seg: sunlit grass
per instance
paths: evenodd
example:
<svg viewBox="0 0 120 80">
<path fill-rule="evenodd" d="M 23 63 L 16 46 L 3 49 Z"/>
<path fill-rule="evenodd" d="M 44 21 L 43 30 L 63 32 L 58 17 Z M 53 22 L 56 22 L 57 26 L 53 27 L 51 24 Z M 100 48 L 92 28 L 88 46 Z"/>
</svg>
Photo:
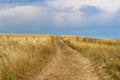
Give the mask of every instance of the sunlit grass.
<svg viewBox="0 0 120 80">
<path fill-rule="evenodd" d="M 93 64 L 94 68 L 95 66 L 96 71 L 101 78 L 101 80 L 119 80 L 120 78 L 120 41 L 118 40 L 106 40 L 98 39 L 86 38 L 71 36 L 63 36 L 61 37 L 64 41 L 64 42 L 74 49 L 78 50 L 80 53 L 81 54 L 90 59 L 90 60 Z"/>
<path fill-rule="evenodd" d="M 41 71 L 43 67 L 54 54 L 56 50 L 54 44 L 54 37 L 50 35 L 0 35 L 0 80 L 29 80 L 36 74 Z"/>
</svg>

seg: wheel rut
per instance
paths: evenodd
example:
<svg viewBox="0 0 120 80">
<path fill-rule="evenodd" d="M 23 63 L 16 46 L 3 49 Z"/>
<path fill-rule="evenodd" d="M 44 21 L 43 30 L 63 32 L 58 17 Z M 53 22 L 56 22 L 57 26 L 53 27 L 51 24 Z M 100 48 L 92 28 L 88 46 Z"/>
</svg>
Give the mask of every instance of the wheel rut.
<svg viewBox="0 0 120 80">
<path fill-rule="evenodd" d="M 89 60 L 90 59 L 88 59 L 75 50 L 74 50 L 64 43 L 60 38 L 56 38 L 56 42 L 55 42 L 57 50 L 57 52 L 53 58 L 52 59 L 36 77 L 34 80 L 99 80 L 98 76 L 96 75 L 94 70 Z"/>
</svg>

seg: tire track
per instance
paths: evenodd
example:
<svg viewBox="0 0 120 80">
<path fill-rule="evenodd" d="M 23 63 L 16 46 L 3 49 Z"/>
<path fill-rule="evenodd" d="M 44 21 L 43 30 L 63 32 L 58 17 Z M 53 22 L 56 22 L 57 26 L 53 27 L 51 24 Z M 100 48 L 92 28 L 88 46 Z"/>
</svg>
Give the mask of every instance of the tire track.
<svg viewBox="0 0 120 80">
<path fill-rule="evenodd" d="M 37 77 L 33 80 L 99 80 L 99 79 L 95 73 L 95 72 L 92 66 L 91 65 L 90 61 L 85 57 L 79 53 L 75 50 L 74 50 L 64 43 L 60 38 L 56 38 L 56 42 L 55 43 L 57 48 L 57 52 L 53 58 L 45 67 L 42 72 L 41 71 L 39 75 L 37 75 Z"/>
</svg>

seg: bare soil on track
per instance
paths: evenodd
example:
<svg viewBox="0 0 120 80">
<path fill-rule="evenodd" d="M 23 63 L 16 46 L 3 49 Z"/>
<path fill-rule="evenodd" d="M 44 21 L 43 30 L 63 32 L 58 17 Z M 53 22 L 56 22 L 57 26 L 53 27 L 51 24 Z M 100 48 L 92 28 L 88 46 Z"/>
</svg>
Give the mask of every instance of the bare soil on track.
<svg viewBox="0 0 120 80">
<path fill-rule="evenodd" d="M 50 60 L 46 66 L 44 68 L 36 77 L 34 80 L 99 80 L 99 79 L 92 66 L 91 62 L 88 60 L 90 59 L 88 59 L 75 50 L 74 50 L 64 43 L 60 38 L 56 38 L 56 42 L 55 42 L 57 50 L 57 52 L 52 59 L 53 60 Z"/>
</svg>

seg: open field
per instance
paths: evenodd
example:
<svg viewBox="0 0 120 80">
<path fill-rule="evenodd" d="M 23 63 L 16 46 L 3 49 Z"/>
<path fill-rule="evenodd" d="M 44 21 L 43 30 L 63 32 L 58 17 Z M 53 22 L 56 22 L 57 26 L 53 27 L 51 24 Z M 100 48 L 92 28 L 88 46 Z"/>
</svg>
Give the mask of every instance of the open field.
<svg viewBox="0 0 120 80">
<path fill-rule="evenodd" d="M 100 39 L 86 38 L 74 36 L 63 36 L 57 37 L 50 35 L 0 35 L 0 80 L 119 80 L 120 78 L 120 40 L 110 40 Z"/>
<path fill-rule="evenodd" d="M 54 41 L 54 37 L 50 35 L 0 35 L 0 80 L 29 80 L 32 78 L 30 77 L 36 76 L 34 75 L 38 73 L 37 72 L 42 70 L 43 66 L 46 65 L 46 64 L 50 58 L 54 55 L 56 51 L 55 52 Z"/>
<path fill-rule="evenodd" d="M 101 79 L 102 80 L 119 80 L 120 78 L 120 40 L 107 40 L 99 39 L 87 38 L 72 36 L 62 36 L 61 38 L 63 39 L 65 43 L 74 49 L 78 51 L 79 51 L 79 53 L 83 55 L 89 59 L 91 61 L 94 68 Z"/>
</svg>

